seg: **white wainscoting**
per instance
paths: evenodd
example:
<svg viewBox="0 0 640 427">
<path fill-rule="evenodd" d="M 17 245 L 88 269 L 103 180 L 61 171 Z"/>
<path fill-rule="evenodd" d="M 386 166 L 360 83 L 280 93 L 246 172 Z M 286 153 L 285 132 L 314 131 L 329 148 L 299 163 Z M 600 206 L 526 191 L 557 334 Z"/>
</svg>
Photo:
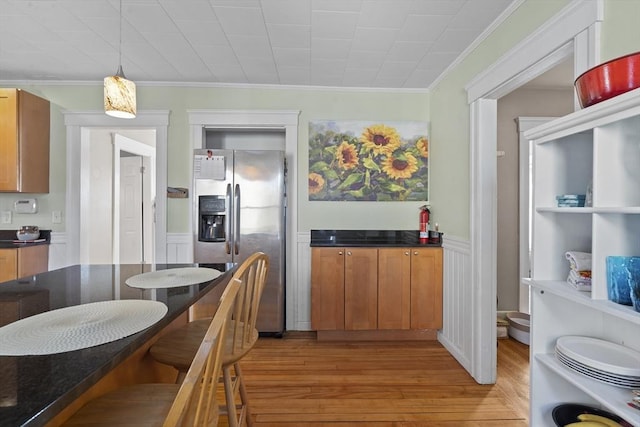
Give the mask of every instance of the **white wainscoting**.
<svg viewBox="0 0 640 427">
<path fill-rule="evenodd" d="M 310 232 L 298 232 L 296 242 L 297 249 L 296 254 L 297 272 L 296 283 L 292 286 L 288 286 L 288 295 L 292 297 L 287 299 L 287 330 L 306 331 L 311 330 L 311 286 L 310 282 L 311 274 L 311 261 Z"/>
<path fill-rule="evenodd" d="M 470 261 L 470 242 L 465 240 L 454 237 L 444 236 L 443 243 L 443 328 L 438 335 L 438 339 L 443 345 L 458 361 L 467 371 L 471 372 L 473 344 L 471 325 L 472 319 L 472 295 Z"/>
<path fill-rule="evenodd" d="M 166 261 L 168 264 L 175 263 L 193 263 L 193 247 L 190 233 L 167 233 Z"/>
<path fill-rule="evenodd" d="M 48 269 L 49 271 L 63 268 L 69 265 L 67 261 L 67 234 L 64 232 L 51 232 L 49 249 L 48 264 Z"/>
</svg>

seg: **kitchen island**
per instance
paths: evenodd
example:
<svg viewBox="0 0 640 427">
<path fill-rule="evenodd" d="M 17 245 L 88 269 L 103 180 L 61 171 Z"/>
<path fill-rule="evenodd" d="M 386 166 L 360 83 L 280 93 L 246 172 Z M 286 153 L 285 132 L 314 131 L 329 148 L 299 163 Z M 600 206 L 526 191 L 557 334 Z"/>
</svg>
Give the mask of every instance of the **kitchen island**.
<svg viewBox="0 0 640 427">
<path fill-rule="evenodd" d="M 184 267 L 211 267 L 224 273 L 210 282 L 164 289 L 138 289 L 127 286 L 124 281 L 131 276 L 151 271 L 151 265 L 76 265 L 4 283 L 0 287 L 0 326 L 46 311 L 95 302 L 124 299 L 139 299 L 161 301 L 168 307 L 168 312 L 160 321 L 136 334 L 102 345 L 63 353 L 38 356 L 0 356 L 0 427 L 56 425 L 80 407 L 84 400 L 97 396 L 106 390 L 134 382 L 171 381 L 163 367 L 155 366 L 146 353 L 149 346 L 166 330 L 186 321 L 189 308 L 210 291 L 226 286 L 235 268 L 235 264 L 167 264 L 154 266 L 156 270 Z"/>
</svg>

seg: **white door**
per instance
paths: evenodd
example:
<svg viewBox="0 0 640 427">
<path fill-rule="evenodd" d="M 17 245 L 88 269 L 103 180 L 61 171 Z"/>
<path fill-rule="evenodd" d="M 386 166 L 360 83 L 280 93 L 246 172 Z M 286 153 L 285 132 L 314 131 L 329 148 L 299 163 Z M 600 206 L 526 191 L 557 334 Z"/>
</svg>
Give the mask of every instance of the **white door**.
<svg viewBox="0 0 640 427">
<path fill-rule="evenodd" d="M 143 180 L 142 170 L 143 164 L 141 156 L 120 157 L 120 263 L 125 264 L 131 264 L 142 263 L 144 259 L 143 248 L 144 237 L 143 232 L 143 194 L 142 190 Z"/>
</svg>

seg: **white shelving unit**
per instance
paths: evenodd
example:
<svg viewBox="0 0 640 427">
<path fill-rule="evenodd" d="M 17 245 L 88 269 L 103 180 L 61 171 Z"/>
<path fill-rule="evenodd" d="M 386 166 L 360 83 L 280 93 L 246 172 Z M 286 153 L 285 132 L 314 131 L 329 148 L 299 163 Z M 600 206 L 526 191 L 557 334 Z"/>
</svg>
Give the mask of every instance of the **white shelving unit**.
<svg viewBox="0 0 640 427">
<path fill-rule="evenodd" d="M 531 426 L 554 426 L 551 413 L 554 407 L 563 403 L 581 403 L 595 406 L 615 413 L 636 426 L 640 426 L 640 412 L 625 405 L 633 397 L 629 389 L 607 385 L 570 370 L 556 360 L 554 354 L 556 338 L 567 335 L 578 335 L 600 338 L 640 351 L 640 314 L 631 307 L 607 301 L 606 257 L 611 255 L 640 256 L 640 88 L 541 125 L 525 133 L 525 137 L 533 142 L 533 232 L 531 278 L 523 281 L 531 287 Z M 570 250 L 592 252 L 592 292 L 579 292 L 566 282 L 570 265 L 563 254 Z M 593 189 L 593 206 L 582 208 L 557 208 L 555 196 L 563 194 L 585 194 L 590 182 Z"/>
</svg>

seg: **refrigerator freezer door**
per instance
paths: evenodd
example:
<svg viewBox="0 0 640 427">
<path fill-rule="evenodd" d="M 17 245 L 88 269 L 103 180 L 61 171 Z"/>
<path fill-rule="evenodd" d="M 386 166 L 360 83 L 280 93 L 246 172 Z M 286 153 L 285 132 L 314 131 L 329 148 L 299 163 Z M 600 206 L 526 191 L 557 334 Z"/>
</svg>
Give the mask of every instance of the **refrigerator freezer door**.
<svg viewBox="0 0 640 427">
<path fill-rule="evenodd" d="M 236 151 L 234 159 L 235 166 L 234 182 L 240 189 L 239 203 L 240 207 L 239 224 L 239 235 L 236 239 L 238 252 L 233 261 L 240 263 L 251 254 L 257 251 L 265 252 L 269 257 L 270 267 L 260 306 L 257 327 L 260 332 L 280 333 L 284 331 L 285 244 L 285 186 L 284 153 L 280 151 Z"/>
<path fill-rule="evenodd" d="M 233 180 L 233 150 L 212 150 L 200 149 L 194 151 L 194 172 L 192 221 L 194 225 L 193 235 L 194 247 L 194 262 L 201 263 L 224 263 L 233 261 L 230 249 L 232 236 L 231 229 L 232 207 L 229 202 L 230 190 Z M 216 195 L 224 197 L 225 201 L 225 228 L 226 242 L 201 242 L 198 238 L 198 228 L 200 211 L 199 200 L 200 196 L 207 196 Z M 201 178 L 208 175 L 206 173 L 198 174 L 199 170 L 206 170 L 211 158 L 215 158 L 217 162 L 223 161 L 224 168 L 222 174 L 216 169 L 214 175 L 221 179 Z"/>
</svg>

